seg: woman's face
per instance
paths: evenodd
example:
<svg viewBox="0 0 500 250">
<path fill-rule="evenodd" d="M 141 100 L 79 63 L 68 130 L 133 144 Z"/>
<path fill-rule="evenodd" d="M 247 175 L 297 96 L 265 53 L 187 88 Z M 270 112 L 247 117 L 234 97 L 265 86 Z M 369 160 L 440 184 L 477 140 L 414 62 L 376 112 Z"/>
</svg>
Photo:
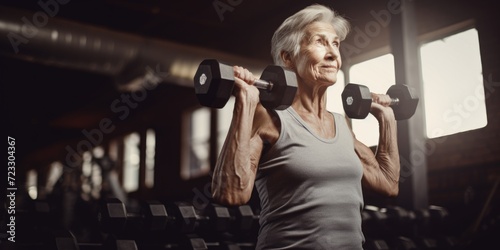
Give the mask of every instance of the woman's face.
<svg viewBox="0 0 500 250">
<path fill-rule="evenodd" d="M 337 80 L 337 73 L 341 66 L 341 59 L 339 50 L 340 40 L 336 32 L 331 24 L 322 22 L 315 22 L 310 24 L 306 28 L 305 35 L 300 45 L 300 50 L 297 56 L 292 59 L 297 74 L 306 84 L 323 85 L 329 86 L 334 84 Z"/>
</svg>

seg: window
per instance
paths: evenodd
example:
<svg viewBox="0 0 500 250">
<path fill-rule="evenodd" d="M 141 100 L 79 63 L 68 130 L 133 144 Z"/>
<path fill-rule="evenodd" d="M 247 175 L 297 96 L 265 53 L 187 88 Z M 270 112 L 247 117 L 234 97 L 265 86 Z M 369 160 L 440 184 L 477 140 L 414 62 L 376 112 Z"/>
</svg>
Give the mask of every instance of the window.
<svg viewBox="0 0 500 250">
<path fill-rule="evenodd" d="M 156 149 L 156 135 L 154 129 L 149 129 L 144 132 L 146 133 L 134 132 L 123 137 L 123 187 L 126 192 L 132 192 L 137 191 L 142 180 L 140 180 L 141 174 L 140 176 L 141 167 L 144 167 L 144 184 L 146 188 L 152 188 L 154 184 L 155 151 Z M 112 144 L 112 148 L 110 150 L 110 158 L 116 158 L 116 144 Z M 98 155 L 94 150 L 94 156 L 101 159 L 104 155 L 104 151 Z M 145 146 L 145 152 L 141 152 L 141 146 Z M 144 165 L 141 166 L 141 160 Z"/>
<path fill-rule="evenodd" d="M 156 134 L 154 130 L 149 128 L 146 132 L 146 150 L 145 155 L 146 153 L 145 165 L 146 169 L 145 176 L 145 183 L 146 187 L 151 188 L 154 186 L 154 171 L 155 163 L 156 141 Z"/>
<path fill-rule="evenodd" d="M 190 112 L 186 113 L 183 119 L 184 124 L 183 127 L 183 152 L 181 172 L 181 177 L 184 179 L 190 179 L 208 173 L 210 169 L 209 153 L 210 151 L 210 108 L 201 108 Z"/>
<path fill-rule="evenodd" d="M 63 173 L 64 168 L 63 164 L 59 161 L 54 161 L 56 162 L 51 163 L 48 171 L 46 184 L 45 188 L 47 192 L 47 193 L 51 193 L 54 189 L 54 188 L 58 181 L 61 177 Z"/>
<path fill-rule="evenodd" d="M 485 103 L 485 95 L 483 83 L 482 69 L 479 46 L 478 33 L 476 29 L 468 29 L 468 30 L 437 40 L 423 44 L 420 49 L 422 72 L 426 126 L 427 137 L 434 138 L 480 128 L 487 126 L 487 119 Z"/>
<path fill-rule="evenodd" d="M 367 86 L 372 93 L 385 94 L 391 85 L 395 85 L 395 78 L 394 59 L 392 54 L 386 54 L 354 65 L 351 67 L 349 72 L 350 82 Z M 367 118 L 360 120 L 356 119 L 352 119 L 352 123 L 353 131 L 359 141 L 370 147 L 378 144 L 379 133 L 378 126 L 378 122 L 373 115 L 369 114 Z"/>
<path fill-rule="evenodd" d="M 26 188 L 31 199 L 36 200 L 38 197 L 38 174 L 36 170 L 35 169 L 31 169 L 27 171 L 26 176 Z"/>
<path fill-rule="evenodd" d="M 124 137 L 124 151 L 123 174 L 123 187 L 126 192 L 132 192 L 138 190 L 139 186 L 139 179 L 140 157 L 140 153 L 139 149 L 140 137 L 139 133 L 132 133 Z"/>
</svg>

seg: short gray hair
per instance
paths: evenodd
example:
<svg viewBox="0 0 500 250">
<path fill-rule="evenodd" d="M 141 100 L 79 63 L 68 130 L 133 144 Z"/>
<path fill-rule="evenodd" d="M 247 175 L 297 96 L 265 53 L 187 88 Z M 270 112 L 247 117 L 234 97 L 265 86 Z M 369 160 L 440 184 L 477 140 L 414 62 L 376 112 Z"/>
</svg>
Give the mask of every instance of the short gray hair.
<svg viewBox="0 0 500 250">
<path fill-rule="evenodd" d="M 335 11 L 325 6 L 316 4 L 307 7 L 299 11 L 293 15 L 287 18 L 275 32 L 272 38 L 271 45 L 271 53 L 274 63 L 277 65 L 285 66 L 280 54 L 284 51 L 289 53 L 293 56 L 297 55 L 300 49 L 300 45 L 305 33 L 305 27 L 310 24 L 316 22 L 323 22 L 332 24 L 341 41 L 345 39 L 350 30 L 350 26 L 349 22 Z"/>
</svg>

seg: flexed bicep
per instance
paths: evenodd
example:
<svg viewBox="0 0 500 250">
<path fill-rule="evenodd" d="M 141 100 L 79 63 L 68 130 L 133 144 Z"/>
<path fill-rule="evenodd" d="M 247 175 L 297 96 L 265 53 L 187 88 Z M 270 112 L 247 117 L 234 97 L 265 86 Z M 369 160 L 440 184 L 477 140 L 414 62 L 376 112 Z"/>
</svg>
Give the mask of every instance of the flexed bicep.
<svg viewBox="0 0 500 250">
<path fill-rule="evenodd" d="M 394 196 L 398 194 L 399 190 L 399 162 L 396 162 L 395 157 L 391 154 L 379 151 L 377 147 L 377 152 L 375 153 L 367 146 L 355 138 L 355 134 L 351 131 L 354 142 L 354 149 L 360 160 L 363 166 L 363 174 L 362 183 L 364 187 L 379 193 L 389 196 Z M 379 145 L 385 143 L 383 139 L 379 140 Z"/>
</svg>

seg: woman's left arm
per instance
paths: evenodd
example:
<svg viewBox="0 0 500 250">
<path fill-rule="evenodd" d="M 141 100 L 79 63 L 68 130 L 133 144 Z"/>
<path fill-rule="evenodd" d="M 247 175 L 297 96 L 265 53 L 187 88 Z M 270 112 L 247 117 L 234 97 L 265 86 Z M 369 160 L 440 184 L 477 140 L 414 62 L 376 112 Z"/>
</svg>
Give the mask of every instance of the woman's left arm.
<svg viewBox="0 0 500 250">
<path fill-rule="evenodd" d="M 389 107 L 390 100 L 389 96 L 372 94 L 373 101 L 370 112 L 375 116 L 379 123 L 379 131 L 380 133 L 378 146 L 375 153 L 368 147 L 355 138 L 354 141 L 355 152 L 361 160 L 363 167 L 363 175 L 362 182 L 363 186 L 388 196 L 394 196 L 398 195 L 399 189 L 400 163 L 397 141 L 397 125 L 392 108 Z"/>
</svg>

